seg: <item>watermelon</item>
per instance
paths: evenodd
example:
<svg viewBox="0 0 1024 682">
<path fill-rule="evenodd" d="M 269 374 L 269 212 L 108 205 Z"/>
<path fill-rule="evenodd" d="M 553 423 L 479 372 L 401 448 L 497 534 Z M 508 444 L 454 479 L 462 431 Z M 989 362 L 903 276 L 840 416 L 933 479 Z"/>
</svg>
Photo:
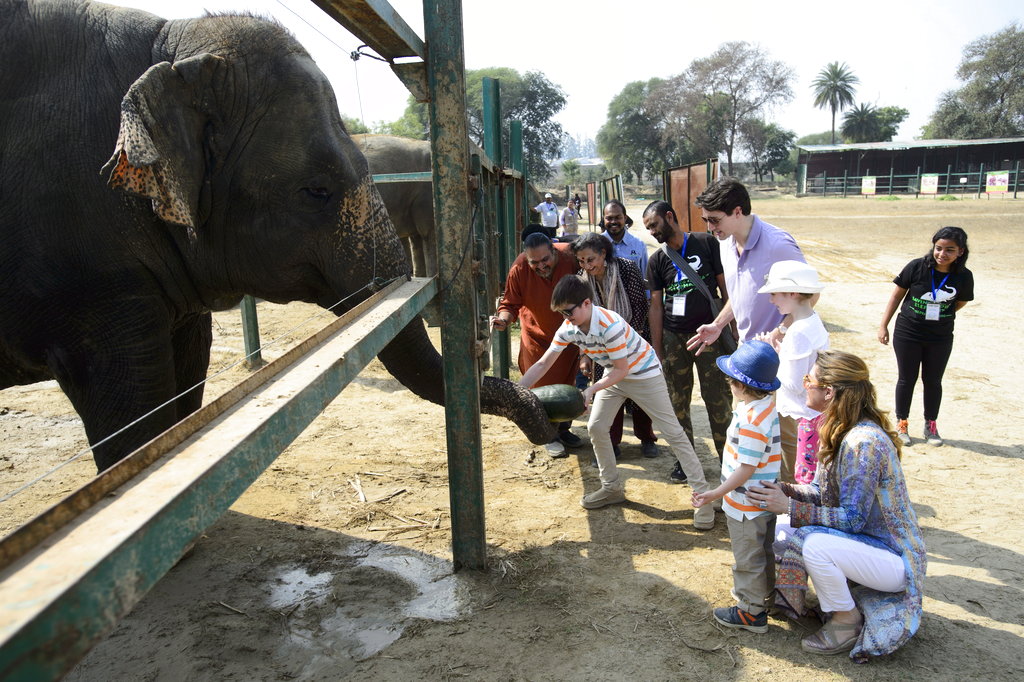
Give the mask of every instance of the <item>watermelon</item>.
<svg viewBox="0 0 1024 682">
<path fill-rule="evenodd" d="M 569 421 L 582 414 L 585 410 L 585 405 L 583 395 L 576 387 L 564 384 L 555 384 L 530 389 L 538 398 L 545 410 L 551 422 L 560 422 Z"/>
</svg>

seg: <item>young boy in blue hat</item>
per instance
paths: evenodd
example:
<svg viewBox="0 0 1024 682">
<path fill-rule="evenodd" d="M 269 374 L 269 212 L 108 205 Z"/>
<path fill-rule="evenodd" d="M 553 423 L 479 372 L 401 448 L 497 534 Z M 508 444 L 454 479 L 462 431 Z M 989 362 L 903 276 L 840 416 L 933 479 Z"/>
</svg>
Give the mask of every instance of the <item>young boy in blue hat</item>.
<svg viewBox="0 0 1024 682">
<path fill-rule="evenodd" d="M 718 367 L 726 374 L 736 405 L 728 432 L 722 463 L 721 485 L 711 491 L 692 494 L 693 506 L 698 509 L 722 497 L 735 561 L 733 569 L 735 606 L 714 608 L 714 617 L 721 625 L 762 633 L 767 632 L 767 611 L 775 583 L 774 540 L 776 516 L 764 509 L 765 504 L 746 499 L 746 488 L 760 486 L 759 481 L 777 481 L 781 467 L 781 441 L 779 419 L 773 392 L 779 388 L 779 356 L 769 344 L 754 340 L 743 344 L 731 355 L 717 358 Z"/>
</svg>

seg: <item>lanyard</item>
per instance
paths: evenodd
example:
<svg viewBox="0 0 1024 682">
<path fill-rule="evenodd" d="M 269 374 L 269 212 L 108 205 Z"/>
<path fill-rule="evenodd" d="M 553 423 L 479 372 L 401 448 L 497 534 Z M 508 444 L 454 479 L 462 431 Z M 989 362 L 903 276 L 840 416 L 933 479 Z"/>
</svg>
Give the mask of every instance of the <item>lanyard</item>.
<svg viewBox="0 0 1024 682">
<path fill-rule="evenodd" d="M 685 254 L 689 233 L 687 232 L 684 236 L 684 241 L 680 252 L 680 256 L 685 260 Z M 684 276 L 680 268 L 674 262 L 670 260 L 677 272 L 677 277 L 676 281 L 678 282 L 683 280 Z"/>
<path fill-rule="evenodd" d="M 949 277 L 951 273 L 948 272 L 936 288 L 935 281 L 935 271 L 933 268 L 931 271 L 932 298 L 932 302 L 935 303 L 937 302 L 936 294 L 938 289 L 942 289 Z"/>
</svg>

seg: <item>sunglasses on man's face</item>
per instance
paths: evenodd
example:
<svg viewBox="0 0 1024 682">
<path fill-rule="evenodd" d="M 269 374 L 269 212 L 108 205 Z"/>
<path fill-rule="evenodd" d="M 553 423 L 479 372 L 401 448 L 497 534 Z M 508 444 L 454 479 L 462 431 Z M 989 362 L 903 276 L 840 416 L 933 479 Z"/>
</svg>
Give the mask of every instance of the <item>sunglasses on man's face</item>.
<svg viewBox="0 0 1024 682">
<path fill-rule="evenodd" d="M 579 307 L 579 304 L 577 304 L 568 309 L 562 309 L 557 311 L 565 318 L 569 318 L 574 314 L 575 309 Z"/>
</svg>

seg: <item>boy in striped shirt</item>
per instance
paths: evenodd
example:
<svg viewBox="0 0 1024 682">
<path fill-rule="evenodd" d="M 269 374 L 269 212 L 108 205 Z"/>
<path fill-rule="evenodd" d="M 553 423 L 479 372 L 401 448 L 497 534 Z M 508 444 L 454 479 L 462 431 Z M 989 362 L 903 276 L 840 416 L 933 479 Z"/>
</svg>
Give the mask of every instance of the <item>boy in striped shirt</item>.
<svg viewBox="0 0 1024 682">
<path fill-rule="evenodd" d="M 695 507 L 702 508 L 723 497 L 723 510 L 726 515 L 735 562 L 733 569 L 735 606 L 714 608 L 714 619 L 726 626 L 762 633 L 767 631 L 767 612 L 775 583 L 775 565 L 773 548 L 776 520 L 775 514 L 764 510 L 765 502 L 756 503 L 746 497 L 747 488 L 760 487 L 760 481 L 776 481 L 781 471 L 781 441 L 779 420 L 773 393 L 781 385 L 778 379 L 779 357 L 769 344 L 757 340 L 744 343 L 732 355 L 718 357 L 717 364 L 726 375 L 736 403 L 722 461 L 721 485 L 707 493 L 694 490 L 692 500 Z"/>
<path fill-rule="evenodd" d="M 563 350 L 574 344 L 580 348 L 583 354 L 606 369 L 603 378 L 583 391 L 585 404 L 594 405 L 587 425 L 599 469 L 602 488 L 583 497 L 581 503 L 584 508 L 593 509 L 625 501 L 623 480 L 617 468 L 609 431 L 618 409 L 626 399 L 631 399 L 651 417 L 653 424 L 666 440 L 679 461 L 693 490 L 704 493 L 708 488 L 702 467 L 673 409 L 659 360 L 651 345 L 617 313 L 592 303 L 593 292 L 587 280 L 577 275 L 566 275 L 555 285 L 550 306 L 566 319 L 555 333 L 552 343 L 541 358 L 523 376 L 519 383 L 526 388 L 532 387 Z M 694 511 L 694 527 L 702 531 L 714 526 L 714 508 L 708 506 Z"/>
</svg>

